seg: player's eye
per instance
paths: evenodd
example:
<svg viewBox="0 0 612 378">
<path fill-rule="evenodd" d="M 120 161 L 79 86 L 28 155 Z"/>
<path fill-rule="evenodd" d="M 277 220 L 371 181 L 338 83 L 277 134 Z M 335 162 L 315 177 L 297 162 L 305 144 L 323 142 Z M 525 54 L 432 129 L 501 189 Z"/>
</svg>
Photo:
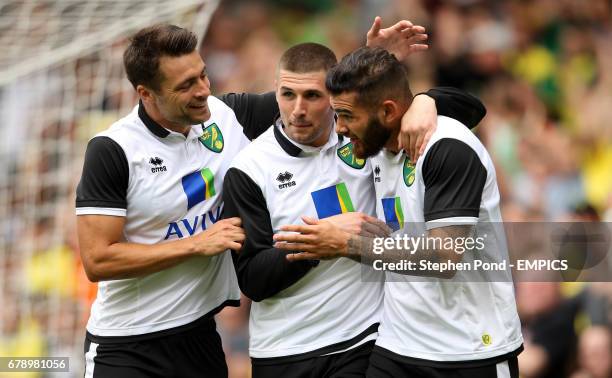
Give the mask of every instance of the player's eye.
<svg viewBox="0 0 612 378">
<path fill-rule="evenodd" d="M 287 91 L 283 92 L 281 94 L 283 97 L 290 98 L 294 96 L 295 95 L 291 92 Z"/>
</svg>

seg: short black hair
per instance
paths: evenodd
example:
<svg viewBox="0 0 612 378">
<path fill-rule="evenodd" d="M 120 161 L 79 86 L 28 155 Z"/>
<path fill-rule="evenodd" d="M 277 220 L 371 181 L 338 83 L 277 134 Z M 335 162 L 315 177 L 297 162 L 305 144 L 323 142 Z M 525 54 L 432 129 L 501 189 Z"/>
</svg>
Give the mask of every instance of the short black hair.
<svg viewBox="0 0 612 378">
<path fill-rule="evenodd" d="M 345 92 L 355 92 L 357 96 L 357 102 L 369 109 L 388 99 L 400 100 L 404 99 L 411 100 L 412 96 L 407 77 L 408 73 L 404 65 L 397 60 L 394 55 L 381 48 L 362 47 L 344 56 L 338 64 L 330 69 L 326 77 L 326 88 L 333 95 L 338 95 Z"/>
<path fill-rule="evenodd" d="M 158 91 L 162 78 L 159 69 L 159 61 L 162 56 L 176 57 L 192 53 L 196 49 L 197 43 L 197 38 L 195 34 L 188 30 L 174 25 L 164 24 L 157 24 L 140 30 L 130 39 L 130 43 L 125 51 L 123 55 L 123 61 L 128 79 L 135 89 L 138 85 L 144 85 Z"/>
<path fill-rule="evenodd" d="M 279 69 L 281 69 L 297 73 L 305 73 L 321 71 L 326 72 L 337 63 L 336 55 L 327 47 L 320 44 L 310 43 L 303 43 L 293 46 L 284 52 L 279 61 Z"/>
</svg>

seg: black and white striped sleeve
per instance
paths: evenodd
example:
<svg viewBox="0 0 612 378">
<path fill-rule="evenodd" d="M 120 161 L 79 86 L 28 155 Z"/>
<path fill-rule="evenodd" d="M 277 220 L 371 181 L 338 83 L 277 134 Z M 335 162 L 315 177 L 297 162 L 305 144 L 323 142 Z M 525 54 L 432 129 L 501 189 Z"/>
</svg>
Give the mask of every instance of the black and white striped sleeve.
<svg viewBox="0 0 612 378">
<path fill-rule="evenodd" d="M 109 137 L 94 137 L 88 144 L 85 157 L 82 175 L 76 191 L 76 215 L 97 215 L 126 216 L 127 202 L 127 190 L 129 178 L 129 169 L 126 156 L 122 148 Z"/>
</svg>

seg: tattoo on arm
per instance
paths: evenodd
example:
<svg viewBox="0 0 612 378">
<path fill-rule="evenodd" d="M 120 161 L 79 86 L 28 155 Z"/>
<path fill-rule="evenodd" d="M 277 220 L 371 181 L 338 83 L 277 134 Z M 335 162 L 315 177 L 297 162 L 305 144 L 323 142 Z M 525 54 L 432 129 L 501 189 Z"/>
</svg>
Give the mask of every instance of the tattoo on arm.
<svg viewBox="0 0 612 378">
<path fill-rule="evenodd" d="M 423 243 L 418 250 L 413 251 L 404 249 L 395 243 L 392 248 L 383 248 L 382 253 L 380 250 L 375 253 L 375 239 L 357 235 L 352 235 L 348 242 L 347 257 L 366 265 L 372 265 L 375 261 L 379 260 L 385 263 L 397 263 L 403 261 L 413 262 L 418 265 L 422 259 L 433 264 L 450 261 L 457 263 L 461 261 L 463 255 L 452 249 L 445 248 L 446 243 Z M 436 238 L 442 240 L 449 238 L 462 238 L 473 236 L 475 228 L 470 225 L 453 225 L 433 229 L 427 232 L 426 238 Z M 401 274 L 447 278 L 451 278 L 453 274 L 444 273 L 434 270 L 417 270 L 406 271 L 394 271 Z M 471 252 L 466 249 L 465 253 Z"/>
</svg>

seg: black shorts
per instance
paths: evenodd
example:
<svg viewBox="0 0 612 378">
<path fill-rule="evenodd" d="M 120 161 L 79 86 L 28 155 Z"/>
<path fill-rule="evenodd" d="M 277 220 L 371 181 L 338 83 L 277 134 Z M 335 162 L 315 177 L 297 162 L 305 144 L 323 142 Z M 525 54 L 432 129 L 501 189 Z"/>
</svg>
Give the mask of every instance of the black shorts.
<svg viewBox="0 0 612 378">
<path fill-rule="evenodd" d="M 166 334 L 160 337 L 150 338 L 140 338 L 128 337 L 106 338 L 98 337 L 87 334 L 85 342 L 85 378 L 93 377 L 116 378 L 174 377 L 179 378 L 197 377 L 226 378 L 228 374 L 227 366 L 219 335 L 216 330 L 216 325 L 214 319 L 208 319 L 204 321 L 198 321 L 198 326 L 178 333 Z"/>
<path fill-rule="evenodd" d="M 252 378 L 352 378 L 365 377 L 365 373 L 368 367 L 371 352 L 375 341 L 371 341 L 357 347 L 344 352 L 314 357 L 302 360 L 284 363 L 264 364 L 253 364 Z"/>
<path fill-rule="evenodd" d="M 492 362 L 489 365 L 466 367 L 457 366 L 453 367 L 440 367 L 426 366 L 400 361 L 389 356 L 392 353 L 380 347 L 375 347 L 371 355 L 369 367 L 366 376 L 368 378 L 395 378 L 399 377 L 422 378 L 518 378 L 518 361 L 516 356 L 512 356 L 505 360 Z"/>
</svg>

